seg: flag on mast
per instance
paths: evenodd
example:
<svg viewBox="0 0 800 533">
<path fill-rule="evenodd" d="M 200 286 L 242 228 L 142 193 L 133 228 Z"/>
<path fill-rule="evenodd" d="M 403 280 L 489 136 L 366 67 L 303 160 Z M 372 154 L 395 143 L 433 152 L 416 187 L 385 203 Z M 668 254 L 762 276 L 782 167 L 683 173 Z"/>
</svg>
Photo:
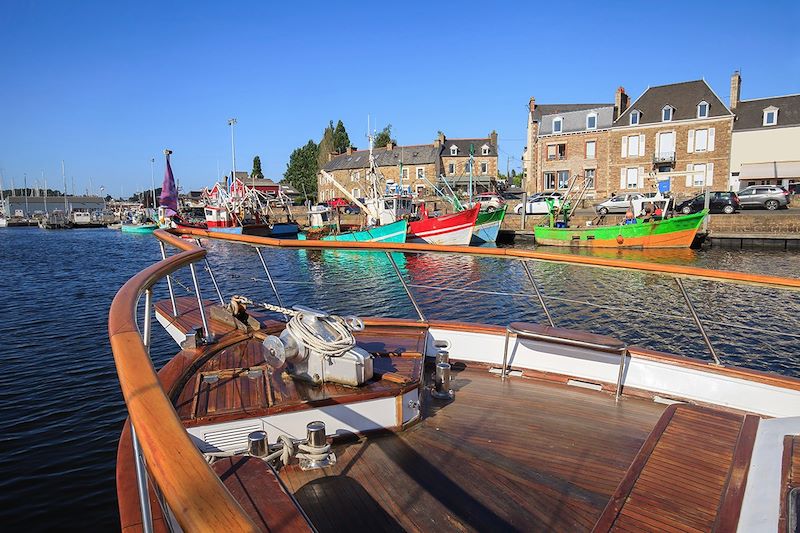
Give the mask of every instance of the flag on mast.
<svg viewBox="0 0 800 533">
<path fill-rule="evenodd" d="M 164 152 L 166 159 L 166 168 L 162 188 L 159 199 L 159 206 L 164 208 L 164 217 L 170 217 L 177 215 L 178 208 L 177 201 L 178 194 L 175 183 L 170 163 L 170 158 L 171 150 L 166 149 Z"/>
</svg>

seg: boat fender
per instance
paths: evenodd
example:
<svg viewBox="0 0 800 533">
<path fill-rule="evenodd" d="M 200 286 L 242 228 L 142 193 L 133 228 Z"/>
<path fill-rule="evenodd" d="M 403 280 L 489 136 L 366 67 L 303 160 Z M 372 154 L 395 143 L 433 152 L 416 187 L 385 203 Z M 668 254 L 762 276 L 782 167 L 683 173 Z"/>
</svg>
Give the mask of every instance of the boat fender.
<svg viewBox="0 0 800 533">
<path fill-rule="evenodd" d="M 623 236 L 621 234 L 616 237 L 616 240 L 619 245 L 623 244 L 624 240 Z"/>
</svg>

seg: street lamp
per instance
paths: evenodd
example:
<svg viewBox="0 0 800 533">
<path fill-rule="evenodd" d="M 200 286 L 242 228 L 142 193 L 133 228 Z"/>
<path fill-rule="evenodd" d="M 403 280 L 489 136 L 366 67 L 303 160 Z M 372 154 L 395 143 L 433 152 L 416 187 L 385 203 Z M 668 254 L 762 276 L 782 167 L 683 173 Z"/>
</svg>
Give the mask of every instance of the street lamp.
<svg viewBox="0 0 800 533">
<path fill-rule="evenodd" d="M 234 131 L 234 127 L 237 122 L 237 118 L 228 118 L 228 124 L 231 128 L 231 138 L 232 158 L 232 162 L 231 185 L 232 185 L 235 178 L 236 167 L 235 158 L 235 148 Z"/>
</svg>

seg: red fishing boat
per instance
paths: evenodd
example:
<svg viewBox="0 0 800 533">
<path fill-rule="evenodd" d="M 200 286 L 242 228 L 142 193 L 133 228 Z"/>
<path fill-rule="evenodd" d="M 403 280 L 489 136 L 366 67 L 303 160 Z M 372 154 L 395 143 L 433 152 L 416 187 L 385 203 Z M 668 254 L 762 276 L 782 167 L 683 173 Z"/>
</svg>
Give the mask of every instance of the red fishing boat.
<svg viewBox="0 0 800 533">
<path fill-rule="evenodd" d="M 480 208 L 480 204 L 460 212 L 430 218 L 422 204 L 419 212 L 420 220 L 410 222 L 407 242 L 421 242 L 439 245 L 456 245 L 469 246 L 473 230 Z"/>
</svg>

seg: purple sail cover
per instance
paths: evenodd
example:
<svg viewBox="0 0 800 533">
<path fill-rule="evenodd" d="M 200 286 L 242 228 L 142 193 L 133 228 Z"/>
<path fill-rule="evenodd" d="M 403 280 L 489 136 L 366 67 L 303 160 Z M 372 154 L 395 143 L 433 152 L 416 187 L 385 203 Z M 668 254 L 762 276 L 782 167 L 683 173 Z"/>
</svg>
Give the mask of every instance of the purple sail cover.
<svg viewBox="0 0 800 533">
<path fill-rule="evenodd" d="M 178 193 L 176 187 L 170 163 L 170 155 L 166 153 L 166 169 L 159 200 L 159 206 L 165 208 L 164 216 L 170 217 L 177 215 L 178 206 L 177 201 Z"/>
</svg>

